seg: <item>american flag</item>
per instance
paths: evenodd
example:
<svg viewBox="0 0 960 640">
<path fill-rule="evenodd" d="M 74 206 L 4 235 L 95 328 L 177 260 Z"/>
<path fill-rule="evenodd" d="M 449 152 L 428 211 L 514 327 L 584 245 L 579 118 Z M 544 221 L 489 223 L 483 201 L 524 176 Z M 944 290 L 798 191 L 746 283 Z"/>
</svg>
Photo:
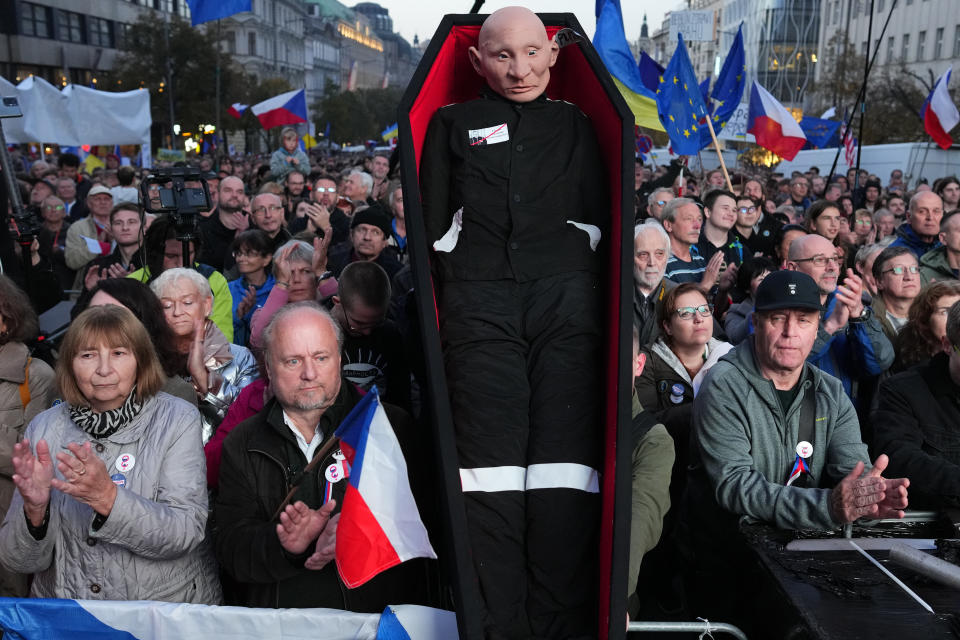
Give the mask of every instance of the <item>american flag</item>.
<svg viewBox="0 0 960 640">
<path fill-rule="evenodd" d="M 856 160 L 856 141 L 852 133 L 845 122 L 841 124 L 840 135 L 845 148 L 845 159 L 849 167 L 854 167 Z"/>
</svg>

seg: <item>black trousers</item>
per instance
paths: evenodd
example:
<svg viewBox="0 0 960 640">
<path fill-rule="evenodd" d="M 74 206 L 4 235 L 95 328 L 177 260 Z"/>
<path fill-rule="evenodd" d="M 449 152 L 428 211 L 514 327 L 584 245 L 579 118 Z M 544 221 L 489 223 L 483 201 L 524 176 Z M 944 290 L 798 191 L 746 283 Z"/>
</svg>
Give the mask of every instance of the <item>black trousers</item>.
<svg viewBox="0 0 960 640">
<path fill-rule="evenodd" d="M 596 635 L 597 537 L 600 507 L 598 474 L 602 435 L 599 417 L 602 354 L 600 313 L 601 299 L 597 276 L 577 271 L 523 283 L 511 280 L 444 282 L 438 310 L 474 564 L 486 609 L 486 631 L 489 638 L 568 638 Z"/>
</svg>

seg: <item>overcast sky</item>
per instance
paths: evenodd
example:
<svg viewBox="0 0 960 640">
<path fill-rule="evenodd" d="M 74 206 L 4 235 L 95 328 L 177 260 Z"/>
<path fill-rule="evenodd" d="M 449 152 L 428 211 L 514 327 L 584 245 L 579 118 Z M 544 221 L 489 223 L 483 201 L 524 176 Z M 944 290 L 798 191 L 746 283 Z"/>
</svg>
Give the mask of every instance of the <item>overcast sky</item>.
<svg viewBox="0 0 960 640">
<path fill-rule="evenodd" d="M 415 33 L 423 40 L 432 36 L 442 16 L 448 13 L 468 13 L 473 4 L 473 0 L 374 0 L 379 4 L 387 8 L 394 22 L 394 27 L 408 42 L 412 42 Z M 490 13 L 501 7 L 520 4 L 536 12 L 573 12 L 591 40 L 595 29 L 595 0 L 486 0 L 480 11 L 484 13 Z M 660 25 L 665 9 L 677 3 L 673 0 L 621 0 L 627 38 L 632 42 L 639 37 L 643 16 L 646 12 L 651 33 Z M 354 3 L 346 2 L 350 7 Z"/>
</svg>

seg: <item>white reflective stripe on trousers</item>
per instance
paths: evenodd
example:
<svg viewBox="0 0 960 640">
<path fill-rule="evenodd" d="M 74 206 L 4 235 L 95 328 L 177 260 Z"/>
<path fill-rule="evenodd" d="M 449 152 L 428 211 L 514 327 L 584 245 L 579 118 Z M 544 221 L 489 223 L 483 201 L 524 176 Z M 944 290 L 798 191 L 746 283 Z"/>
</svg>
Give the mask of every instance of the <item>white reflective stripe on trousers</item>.
<svg viewBox="0 0 960 640">
<path fill-rule="evenodd" d="M 598 472 L 589 466 L 573 463 L 532 464 L 527 468 L 526 483 L 526 490 L 558 488 L 574 489 L 592 493 L 599 493 Z"/>
<path fill-rule="evenodd" d="M 573 463 L 549 463 L 531 465 L 526 469 L 516 466 L 487 467 L 468 469 L 460 469 L 462 492 L 494 492 L 562 488 L 579 490 L 591 493 L 599 493 L 598 472 L 588 466 Z"/>
<path fill-rule="evenodd" d="M 486 492 L 523 491 L 525 487 L 525 481 L 526 469 L 518 466 L 503 466 L 468 469 L 460 469 L 462 492 Z"/>
</svg>

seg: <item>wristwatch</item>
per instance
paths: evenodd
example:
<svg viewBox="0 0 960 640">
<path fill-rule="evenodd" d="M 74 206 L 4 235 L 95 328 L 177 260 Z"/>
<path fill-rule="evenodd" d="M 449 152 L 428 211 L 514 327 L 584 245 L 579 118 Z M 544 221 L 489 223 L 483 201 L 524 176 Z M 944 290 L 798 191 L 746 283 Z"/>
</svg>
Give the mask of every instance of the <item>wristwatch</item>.
<svg viewBox="0 0 960 640">
<path fill-rule="evenodd" d="M 871 319 L 873 315 L 873 310 L 871 306 L 864 305 L 863 310 L 859 316 L 855 318 L 850 318 L 848 322 L 854 323 L 858 323 L 865 322 Z"/>
</svg>

